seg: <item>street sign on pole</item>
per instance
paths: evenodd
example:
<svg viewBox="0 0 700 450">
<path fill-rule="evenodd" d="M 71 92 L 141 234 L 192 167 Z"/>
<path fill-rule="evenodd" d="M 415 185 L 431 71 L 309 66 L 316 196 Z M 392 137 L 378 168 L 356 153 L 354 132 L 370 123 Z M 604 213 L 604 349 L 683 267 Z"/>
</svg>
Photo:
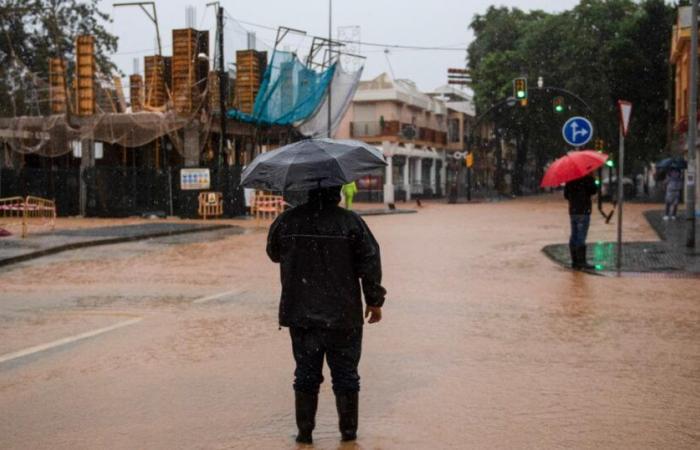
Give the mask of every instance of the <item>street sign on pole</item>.
<svg viewBox="0 0 700 450">
<path fill-rule="evenodd" d="M 578 115 L 567 120 L 562 128 L 562 135 L 565 141 L 570 145 L 576 147 L 582 146 L 589 142 L 593 134 L 593 127 L 591 122 L 585 118 Z"/>
<path fill-rule="evenodd" d="M 617 232 L 616 267 L 619 272 L 622 264 L 622 225 L 623 221 L 624 185 L 624 142 L 628 129 L 629 122 L 631 114 L 632 106 L 630 102 L 619 100 L 618 105 L 620 116 L 619 139 L 618 174 L 617 178 L 618 186 L 618 200 L 617 204 L 618 214 Z"/>
<path fill-rule="evenodd" d="M 629 129 L 629 121 L 631 116 L 632 108 L 632 103 L 624 100 L 619 100 L 618 105 L 620 117 L 620 123 L 622 132 L 625 137 Z"/>
</svg>

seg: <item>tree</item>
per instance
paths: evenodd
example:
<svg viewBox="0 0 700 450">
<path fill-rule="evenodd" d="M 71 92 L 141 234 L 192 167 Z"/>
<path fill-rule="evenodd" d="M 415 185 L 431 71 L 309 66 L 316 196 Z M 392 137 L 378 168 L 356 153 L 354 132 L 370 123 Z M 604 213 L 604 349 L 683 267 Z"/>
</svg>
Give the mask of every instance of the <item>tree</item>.
<svg viewBox="0 0 700 450">
<path fill-rule="evenodd" d="M 551 108 L 551 93 L 531 89 L 529 107 L 516 109 L 498 119 L 511 129 L 505 135 L 515 141 L 517 150 L 513 187 L 515 193 L 520 192 L 526 160 L 536 160 L 536 174 L 546 162 L 566 151 L 560 131 L 563 120 L 575 114 L 590 115 L 595 124 L 597 137 L 601 137 L 613 148 L 617 142 L 617 99 L 625 99 L 634 102 L 633 132 L 626 143 L 630 167 L 656 159 L 664 146 L 666 122 L 665 100 L 669 82 L 668 50 L 675 9 L 661 0 L 644 0 L 639 3 L 628 0 L 582 0 L 574 9 L 556 14 L 547 14 L 540 11 L 524 12 L 518 9 L 490 7 L 484 15 L 476 15 L 470 25 L 476 36 L 468 50 L 468 65 L 472 72 L 476 106 L 480 112 L 509 94 L 512 79 L 525 74 L 532 82 L 542 75 L 547 86 L 557 86 L 574 92 L 591 107 L 592 113 L 573 97 L 565 97 L 569 114 L 553 115 Z"/>
<path fill-rule="evenodd" d="M 117 38 L 105 30 L 104 23 L 111 21 L 109 15 L 99 10 L 96 0 L 0 0 L 0 116 L 10 116 L 28 114 L 47 113 L 48 105 L 46 95 L 48 79 L 48 61 L 50 57 L 61 57 L 66 60 L 68 75 L 71 76 L 74 70 L 75 50 L 75 40 L 78 35 L 89 34 L 95 36 L 95 54 L 97 67 L 102 73 L 111 74 L 116 68 L 107 55 L 117 50 Z M 36 98 L 43 95 L 41 99 Z"/>
</svg>

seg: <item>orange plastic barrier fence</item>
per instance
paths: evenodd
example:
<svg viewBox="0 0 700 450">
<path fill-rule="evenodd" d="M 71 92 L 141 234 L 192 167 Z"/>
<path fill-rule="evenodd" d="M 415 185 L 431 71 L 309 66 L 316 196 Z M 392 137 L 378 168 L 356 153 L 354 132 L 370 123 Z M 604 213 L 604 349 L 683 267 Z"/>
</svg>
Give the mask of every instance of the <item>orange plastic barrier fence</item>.
<svg viewBox="0 0 700 450">
<path fill-rule="evenodd" d="M 282 196 L 267 194 L 260 192 L 256 192 L 251 203 L 251 214 L 255 214 L 256 220 L 267 219 L 274 219 L 284 211 L 285 203 Z"/>
<path fill-rule="evenodd" d="M 50 200 L 31 196 L 25 197 L 12 197 L 0 199 L 0 225 L 8 225 L 21 224 L 21 234 L 22 238 L 26 237 L 29 225 L 39 221 L 43 225 L 49 225 L 52 231 L 55 227 L 56 211 L 55 202 Z"/>
</svg>

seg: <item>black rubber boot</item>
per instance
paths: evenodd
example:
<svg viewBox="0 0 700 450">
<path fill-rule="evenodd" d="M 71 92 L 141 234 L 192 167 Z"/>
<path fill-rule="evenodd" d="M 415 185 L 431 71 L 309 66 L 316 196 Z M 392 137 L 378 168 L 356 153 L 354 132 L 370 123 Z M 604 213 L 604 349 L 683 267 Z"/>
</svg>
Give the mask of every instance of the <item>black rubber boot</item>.
<svg viewBox="0 0 700 450">
<path fill-rule="evenodd" d="M 297 443 L 312 444 L 312 433 L 315 427 L 315 417 L 317 409 L 318 399 L 318 394 L 311 394 L 299 391 L 295 391 L 295 398 L 296 420 L 297 426 L 299 431 L 296 440 Z"/>
<path fill-rule="evenodd" d="M 572 269 L 578 269 L 578 257 L 577 248 L 570 244 L 569 245 L 570 254 L 571 260 L 571 265 Z"/>
<path fill-rule="evenodd" d="M 342 441 L 351 441 L 355 440 L 357 436 L 358 420 L 358 409 L 359 393 L 357 392 L 336 393 L 336 404 L 339 420 L 339 429 L 341 433 L 341 437 Z"/>
<path fill-rule="evenodd" d="M 595 269 L 595 266 L 588 264 L 587 259 L 587 248 L 584 244 L 576 249 L 577 253 L 577 268 L 584 270 L 591 270 Z"/>
</svg>

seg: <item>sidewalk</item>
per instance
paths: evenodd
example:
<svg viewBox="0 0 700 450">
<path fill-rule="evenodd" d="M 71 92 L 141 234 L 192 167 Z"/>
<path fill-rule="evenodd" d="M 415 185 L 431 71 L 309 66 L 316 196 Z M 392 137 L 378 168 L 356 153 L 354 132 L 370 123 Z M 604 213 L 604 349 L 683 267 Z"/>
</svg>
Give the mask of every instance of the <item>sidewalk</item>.
<svg viewBox="0 0 700 450">
<path fill-rule="evenodd" d="M 101 226 L 69 228 L 58 228 L 54 231 L 35 234 L 29 234 L 25 239 L 15 235 L 8 237 L 0 238 L 0 266 L 5 266 L 11 264 L 61 252 L 86 247 L 103 245 L 190 233 L 217 230 L 225 228 L 239 228 L 225 224 L 212 224 L 155 222 L 153 223 L 141 223 L 111 226 Z"/>
<path fill-rule="evenodd" d="M 256 221 L 252 216 L 244 216 L 233 219 L 215 219 L 205 223 L 193 220 L 173 222 L 167 221 L 149 222 L 142 218 L 110 219 L 60 218 L 55 230 L 31 233 L 24 240 L 16 233 L 10 236 L 0 238 L 0 267 L 65 251 L 94 246 L 105 245 L 190 233 L 229 229 L 241 231 L 253 228 L 267 229 L 271 221 Z M 356 204 L 356 212 L 363 216 L 388 215 L 417 213 L 415 209 L 399 208 L 392 210 L 377 204 Z"/>
<path fill-rule="evenodd" d="M 685 247 L 687 222 L 681 214 L 676 221 L 662 221 L 663 211 L 659 210 L 645 211 L 644 216 L 661 240 L 656 242 L 623 242 L 621 275 L 654 275 L 673 277 L 700 277 L 700 230 L 696 228 L 696 239 L 697 247 L 693 250 Z M 616 268 L 616 242 L 598 242 L 588 245 L 588 261 L 596 267 L 591 273 L 609 276 L 615 276 L 619 274 Z M 568 244 L 555 244 L 546 246 L 542 250 L 547 256 L 562 266 L 567 267 L 571 266 Z"/>
</svg>

